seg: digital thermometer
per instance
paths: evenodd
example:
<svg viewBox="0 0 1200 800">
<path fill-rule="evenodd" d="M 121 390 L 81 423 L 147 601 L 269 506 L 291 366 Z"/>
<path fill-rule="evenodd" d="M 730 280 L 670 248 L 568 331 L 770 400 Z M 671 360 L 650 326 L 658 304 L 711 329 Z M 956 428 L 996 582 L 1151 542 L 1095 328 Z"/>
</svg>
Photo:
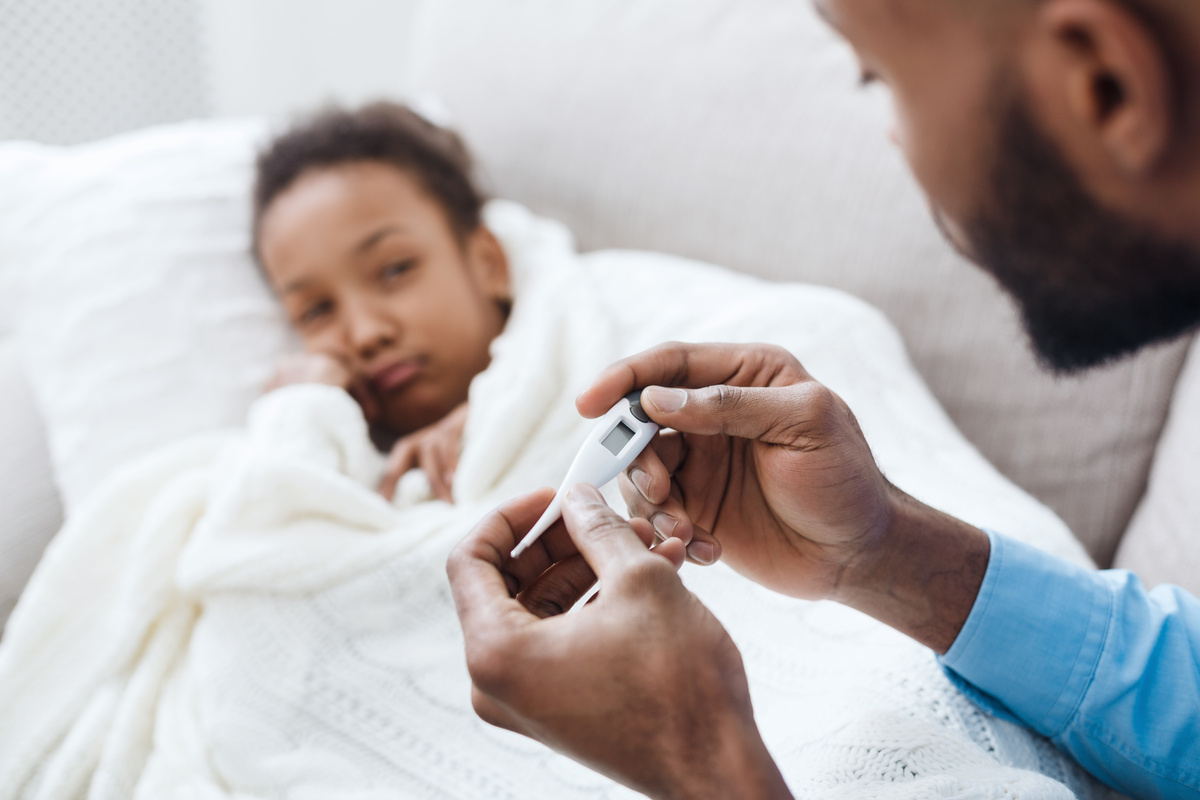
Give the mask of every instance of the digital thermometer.
<svg viewBox="0 0 1200 800">
<path fill-rule="evenodd" d="M 541 517 L 511 553 L 511 558 L 517 558 L 560 518 L 562 497 L 570 487 L 584 482 L 600 488 L 621 473 L 647 445 L 660 428 L 643 410 L 640 403 L 641 390 L 635 390 L 623 398 L 599 420 L 577 454 L 554 498 Z"/>
</svg>

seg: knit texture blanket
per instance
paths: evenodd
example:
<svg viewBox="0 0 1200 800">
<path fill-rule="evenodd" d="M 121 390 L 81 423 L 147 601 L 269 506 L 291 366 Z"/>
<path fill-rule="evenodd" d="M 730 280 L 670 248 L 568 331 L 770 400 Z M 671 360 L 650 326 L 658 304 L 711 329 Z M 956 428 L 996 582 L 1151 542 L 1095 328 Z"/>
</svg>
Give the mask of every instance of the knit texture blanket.
<svg viewBox="0 0 1200 800">
<path fill-rule="evenodd" d="M 506 798 L 619 798 L 632 793 L 536 743 L 484 724 L 471 712 L 462 641 L 444 572 L 446 554 L 489 508 L 519 493 L 559 482 L 590 424 L 574 412 L 573 397 L 610 361 L 668 339 L 772 342 L 784 345 L 849 402 L 890 479 L 934 506 L 1079 562 L 1087 559 L 1058 518 L 1002 478 L 962 439 L 915 374 L 893 329 L 879 313 L 846 295 L 815 287 L 773 285 L 680 259 L 629 251 L 577 255 L 567 231 L 508 203 L 492 203 L 486 217 L 511 257 L 516 301 L 505 333 L 494 342 L 492 365 L 474 381 L 453 505 L 422 499 L 407 479 L 406 499 L 390 504 L 373 491 L 382 468 L 356 404 L 340 389 L 296 386 L 265 395 L 252 409 L 245 427 L 175 444 L 113 476 L 71 519 L 55 540 L 16 609 L 0 648 L 0 798 Z M 1096 798 L 1105 794 L 1042 739 L 976 710 L 945 678 L 929 651 L 865 617 L 830 603 L 803 602 L 773 595 L 722 567 L 688 567 L 683 578 L 728 627 L 743 654 L 763 735 L 797 796 L 826 798 Z"/>
</svg>

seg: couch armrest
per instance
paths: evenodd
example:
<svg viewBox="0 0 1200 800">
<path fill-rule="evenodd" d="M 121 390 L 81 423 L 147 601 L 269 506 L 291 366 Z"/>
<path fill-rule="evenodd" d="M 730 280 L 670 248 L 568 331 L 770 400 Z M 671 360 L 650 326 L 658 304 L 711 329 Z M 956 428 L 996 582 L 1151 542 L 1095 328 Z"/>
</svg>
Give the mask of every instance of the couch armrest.
<svg viewBox="0 0 1200 800">
<path fill-rule="evenodd" d="M 34 402 L 33 395 L 22 369 L 15 341 L 0 338 L 0 628 L 4 624 L 51 538 L 62 523 L 62 509 L 52 477 L 44 428 Z"/>
</svg>

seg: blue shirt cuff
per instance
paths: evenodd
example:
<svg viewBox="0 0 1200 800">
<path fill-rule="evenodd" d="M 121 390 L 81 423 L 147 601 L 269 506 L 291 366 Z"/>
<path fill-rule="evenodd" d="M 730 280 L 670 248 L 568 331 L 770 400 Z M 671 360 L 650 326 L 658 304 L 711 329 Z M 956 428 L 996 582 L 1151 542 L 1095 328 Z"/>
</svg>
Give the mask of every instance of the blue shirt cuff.
<svg viewBox="0 0 1200 800">
<path fill-rule="evenodd" d="M 1027 545 L 988 531 L 991 547 L 989 565 L 973 609 L 950 650 L 939 660 L 956 684 L 976 702 L 998 716 L 1028 725 L 1052 739 L 1070 723 L 1091 683 L 1100 658 L 1111 613 L 1111 597 L 1091 571 L 1053 557 Z"/>
</svg>

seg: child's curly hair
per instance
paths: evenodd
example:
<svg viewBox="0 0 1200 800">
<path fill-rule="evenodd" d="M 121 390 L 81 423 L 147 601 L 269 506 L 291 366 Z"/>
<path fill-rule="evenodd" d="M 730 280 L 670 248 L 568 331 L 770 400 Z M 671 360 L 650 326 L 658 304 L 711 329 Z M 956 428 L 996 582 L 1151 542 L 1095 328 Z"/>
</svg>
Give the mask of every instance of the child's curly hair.
<svg viewBox="0 0 1200 800">
<path fill-rule="evenodd" d="M 308 170 L 364 161 L 390 164 L 414 176 L 429 195 L 440 205 L 457 236 L 463 240 L 480 225 L 484 198 L 472 181 L 472 158 L 461 138 L 453 131 L 435 125 L 406 106 L 390 102 L 376 102 L 355 110 L 336 108 L 326 109 L 300 121 L 272 141 L 258 157 L 253 200 L 253 250 L 257 258 L 261 220 L 269 204 Z"/>
</svg>

